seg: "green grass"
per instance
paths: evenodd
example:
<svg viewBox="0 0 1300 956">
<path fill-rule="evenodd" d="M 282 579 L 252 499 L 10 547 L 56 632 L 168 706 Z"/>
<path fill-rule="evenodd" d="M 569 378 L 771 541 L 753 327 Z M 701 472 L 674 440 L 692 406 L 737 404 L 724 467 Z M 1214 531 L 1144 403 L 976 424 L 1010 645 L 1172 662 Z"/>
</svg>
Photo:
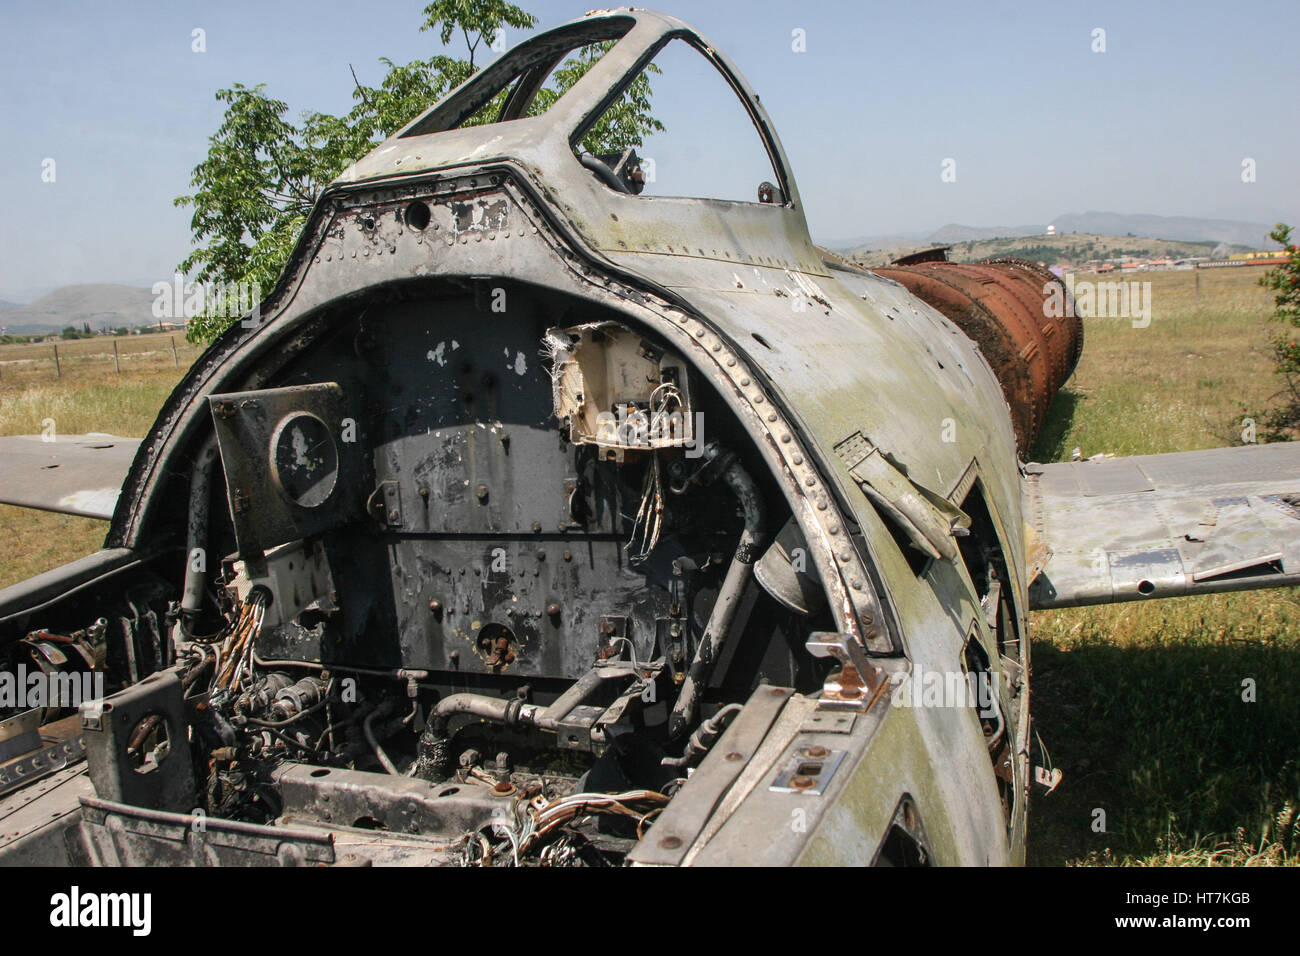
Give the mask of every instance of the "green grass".
<svg viewBox="0 0 1300 956">
<path fill-rule="evenodd" d="M 1295 818 L 1300 802 L 1300 597 L 1291 589 L 1164 600 L 1032 614 L 1034 723 L 1065 778 L 1056 792 L 1031 802 L 1028 861 L 1035 864 L 1244 865 L 1300 863 Z M 1066 459 L 1076 446 L 1083 453 L 1145 454 L 1221 446 L 1239 437 L 1244 410 L 1261 406 L 1276 389 L 1268 353 L 1270 299 L 1255 283 L 1262 270 L 1244 269 L 1203 274 L 1200 310 L 1190 273 L 1158 273 L 1125 278 L 1152 282 L 1153 319 L 1149 329 L 1134 329 L 1127 320 L 1087 320 L 1085 350 L 1076 374 L 1055 402 L 1033 456 L 1043 461 Z M 1243 679 L 1255 681 L 1256 702 L 1242 701 Z M 1106 832 L 1093 832 L 1097 809 L 1106 811 Z"/>
<path fill-rule="evenodd" d="M 0 435 L 40 434 L 45 420 L 52 419 L 58 434 L 101 432 L 130 437 L 144 437 L 161 406 L 198 352 L 192 347 L 183 350 L 178 336 L 179 367 L 174 365 L 168 337 L 155 335 L 120 339 L 122 373 L 115 372 L 110 345 L 106 354 L 103 339 L 81 340 L 59 345 L 63 375 L 56 377 L 49 346 L 0 345 Z M 108 528 L 104 521 L 0 505 L 0 537 L 7 545 L 0 554 L 0 588 L 82 557 L 101 547 Z"/>
</svg>

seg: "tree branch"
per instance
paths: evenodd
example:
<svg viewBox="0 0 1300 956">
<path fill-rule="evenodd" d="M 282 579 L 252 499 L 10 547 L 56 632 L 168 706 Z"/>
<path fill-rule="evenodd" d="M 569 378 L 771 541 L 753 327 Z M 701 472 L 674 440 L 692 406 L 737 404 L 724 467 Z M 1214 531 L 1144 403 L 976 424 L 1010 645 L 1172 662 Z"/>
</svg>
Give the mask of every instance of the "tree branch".
<svg viewBox="0 0 1300 956">
<path fill-rule="evenodd" d="M 360 84 L 352 64 L 349 64 L 349 68 L 354 81 L 357 93 L 359 93 L 362 100 L 369 108 L 373 109 L 374 105 L 366 94 L 364 89 Z"/>
</svg>

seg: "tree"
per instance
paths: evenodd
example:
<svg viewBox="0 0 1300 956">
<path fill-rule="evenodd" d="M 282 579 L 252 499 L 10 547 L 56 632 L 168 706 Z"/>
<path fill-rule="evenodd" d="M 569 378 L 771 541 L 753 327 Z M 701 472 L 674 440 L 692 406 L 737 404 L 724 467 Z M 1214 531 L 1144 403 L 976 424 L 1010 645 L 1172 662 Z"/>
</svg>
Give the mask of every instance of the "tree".
<svg viewBox="0 0 1300 956">
<path fill-rule="evenodd" d="M 1284 380 L 1284 386 L 1274 398 L 1273 406 L 1257 414 L 1260 425 L 1259 436 L 1264 441 L 1293 440 L 1300 432 L 1300 336 L 1294 330 L 1300 323 L 1300 248 L 1292 240 L 1293 227 L 1278 223 L 1269 236 L 1289 254 L 1283 265 L 1267 270 L 1259 283 L 1275 293 L 1275 310 L 1271 318 L 1290 327 L 1274 335 L 1272 341 L 1276 373 Z"/>
<path fill-rule="evenodd" d="M 250 87 L 237 83 L 215 94 L 226 106 L 220 127 L 209 139 L 208 155 L 193 169 L 191 194 L 176 198 L 175 205 L 193 208 L 191 230 L 195 247 L 177 269 L 197 282 L 232 287 L 247 282 L 266 296 L 277 282 L 320 191 L 342 171 L 478 71 L 476 55 L 493 44 L 501 28 L 531 29 L 537 18 L 505 0 L 436 0 L 425 8 L 421 31 L 435 31 L 445 47 L 458 34 L 464 41 L 469 56 L 464 60 L 441 54 L 402 65 L 381 58 L 386 74 L 378 87 L 365 87 L 355 77 L 354 104 L 346 114 L 306 113 L 294 124 L 287 103 L 269 96 L 263 84 Z M 641 144 L 646 134 L 664 129 L 650 114 L 651 85 L 643 72 L 583 140 L 583 148 L 592 153 L 614 152 Z M 544 111 L 588 71 L 612 43 L 600 43 L 578 50 L 554 71 L 550 86 L 540 91 L 528 115 Z M 218 298 L 188 323 L 186 338 L 195 343 L 210 341 L 235 322 Z M 504 92 L 463 125 L 491 122 L 504 97 Z"/>
</svg>

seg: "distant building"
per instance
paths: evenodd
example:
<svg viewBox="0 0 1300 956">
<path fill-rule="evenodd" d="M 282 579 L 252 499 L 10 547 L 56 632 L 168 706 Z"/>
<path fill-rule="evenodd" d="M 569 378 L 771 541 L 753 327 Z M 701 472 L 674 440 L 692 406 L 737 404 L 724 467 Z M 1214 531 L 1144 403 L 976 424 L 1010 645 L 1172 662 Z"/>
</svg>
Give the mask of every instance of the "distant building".
<svg viewBox="0 0 1300 956">
<path fill-rule="evenodd" d="M 1046 228 L 1046 235 L 1050 236 L 1054 236 L 1056 233 L 1056 228 L 1054 224 L 1049 224 Z"/>
</svg>

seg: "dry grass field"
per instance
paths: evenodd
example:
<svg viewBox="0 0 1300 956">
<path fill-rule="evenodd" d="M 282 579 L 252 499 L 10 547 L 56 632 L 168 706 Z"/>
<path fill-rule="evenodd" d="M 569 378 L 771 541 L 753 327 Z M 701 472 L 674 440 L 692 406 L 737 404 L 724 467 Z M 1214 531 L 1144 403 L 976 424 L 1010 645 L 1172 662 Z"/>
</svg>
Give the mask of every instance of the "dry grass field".
<svg viewBox="0 0 1300 956">
<path fill-rule="evenodd" d="M 1040 865 L 1073 862 L 1148 865 L 1300 863 L 1295 821 L 1300 795 L 1300 595 L 1289 589 L 1176 599 L 1033 615 L 1033 686 L 1035 723 L 1065 779 L 1057 791 L 1031 803 L 1029 861 Z M 1204 271 L 1199 310 L 1196 306 L 1193 272 L 1166 272 L 1126 276 L 1126 281 L 1151 281 L 1152 322 L 1137 330 L 1129 320 L 1086 320 L 1084 353 L 1075 375 L 1058 397 L 1034 457 L 1062 461 L 1078 446 L 1082 454 L 1146 454 L 1221 446 L 1239 438 L 1244 411 L 1261 407 L 1276 390 L 1269 350 L 1271 299 L 1256 283 L 1262 269 Z M 1257 681 L 1257 702 L 1240 699 L 1245 677 Z M 1091 829 L 1097 809 L 1105 811 L 1106 833 Z"/>
<path fill-rule="evenodd" d="M 1145 865 L 1296 863 L 1300 856 L 1293 820 L 1300 802 L 1300 597 L 1290 589 L 1034 614 L 1034 710 L 1038 728 L 1065 780 L 1056 792 L 1031 804 L 1029 861 L 1038 864 L 1087 863 Z M 1141 274 L 1124 279 L 1151 283 L 1153 314 L 1149 328 L 1135 329 L 1129 320 L 1091 319 L 1085 322 L 1087 341 L 1079 369 L 1058 398 L 1035 452 L 1040 461 L 1067 459 L 1076 445 L 1083 453 L 1144 454 L 1219 446 L 1239 432 L 1244 409 L 1260 407 L 1275 389 L 1268 350 L 1270 298 L 1256 283 L 1260 269 L 1205 271 L 1198 309 L 1191 271 Z M 122 360 L 122 375 L 115 374 L 108 340 L 60 344 L 64 375 L 56 380 L 48 346 L 0 346 L 0 398 L 0 434 L 34 433 L 49 416 L 63 433 L 98 431 L 139 437 L 198 350 L 182 345 L 175 368 L 167 336 L 129 339 L 141 353 Z M 104 523 L 0 507 L 0 533 L 9 546 L 0 553 L 0 586 L 52 568 L 100 546 Z M 1257 703 L 1241 701 L 1241 681 L 1248 677 L 1257 681 Z M 1092 830 L 1098 808 L 1106 812 L 1106 832 Z"/>
<path fill-rule="evenodd" d="M 76 434 L 94 431 L 142 438 L 173 387 L 201 351 L 178 335 L 158 334 L 73 340 L 58 343 L 61 374 L 56 374 L 52 344 L 0 345 L 0 435 L 40 434 L 43 420 L 51 417 L 59 434 Z M 0 555 L 0 587 L 6 586 L 99 549 L 108 526 L 98 520 L 0 506 L 0 539 L 8 544 Z M 118 343 L 120 374 L 114 369 L 113 342 Z"/>
</svg>

